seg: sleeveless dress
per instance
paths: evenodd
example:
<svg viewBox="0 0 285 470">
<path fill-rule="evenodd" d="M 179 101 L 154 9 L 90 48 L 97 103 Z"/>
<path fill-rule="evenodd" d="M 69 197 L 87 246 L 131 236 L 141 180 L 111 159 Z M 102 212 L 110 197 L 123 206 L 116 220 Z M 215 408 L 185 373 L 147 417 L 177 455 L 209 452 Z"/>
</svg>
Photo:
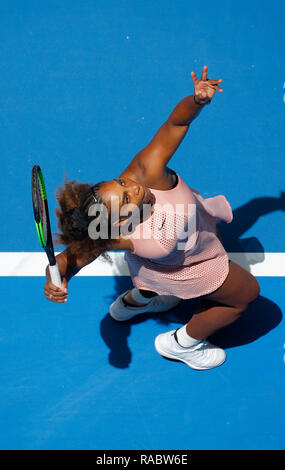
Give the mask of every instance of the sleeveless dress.
<svg viewBox="0 0 285 470">
<path fill-rule="evenodd" d="M 205 199 L 201 196 L 200 192 L 186 185 L 178 175 L 178 183 L 173 189 L 165 191 L 150 189 L 156 199 L 151 216 L 137 226 L 128 237 L 132 240 L 134 251 L 126 251 L 125 256 L 134 285 L 138 288 L 155 292 L 161 295 L 173 295 L 183 299 L 196 298 L 210 293 L 220 287 L 227 277 L 229 270 L 229 258 L 216 233 L 216 224 L 220 221 L 231 222 L 233 218 L 232 210 L 226 198 L 221 195 Z"/>
</svg>

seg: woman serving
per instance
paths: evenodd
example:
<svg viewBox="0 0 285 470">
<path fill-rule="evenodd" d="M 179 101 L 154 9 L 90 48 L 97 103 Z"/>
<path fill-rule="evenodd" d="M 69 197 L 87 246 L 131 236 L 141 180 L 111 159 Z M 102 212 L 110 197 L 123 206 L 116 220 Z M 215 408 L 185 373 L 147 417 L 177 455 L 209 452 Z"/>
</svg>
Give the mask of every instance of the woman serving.
<svg viewBox="0 0 285 470">
<path fill-rule="evenodd" d="M 155 340 L 155 347 L 158 353 L 165 357 L 182 361 L 194 369 L 202 370 L 219 366 L 225 361 L 226 355 L 222 349 L 208 342 L 207 338 L 216 331 L 236 321 L 249 305 L 259 295 L 260 287 L 254 276 L 229 259 L 217 232 L 217 222 L 222 221 L 230 223 L 232 219 L 232 209 L 223 195 L 204 199 L 196 189 L 190 187 L 167 165 L 185 136 L 191 123 L 214 96 L 216 91 L 223 92 L 220 86 L 221 80 L 207 79 L 207 66 L 204 66 L 200 81 L 193 71 L 191 75 L 195 93 L 181 100 L 147 146 L 138 153 L 119 177 L 96 185 L 68 182 L 58 191 L 57 198 L 60 207 L 57 211 L 58 225 L 61 232 L 57 241 L 67 246 L 65 250 L 56 257 L 62 278 L 62 289 L 58 288 L 51 283 L 48 268 L 44 292 L 49 300 L 60 303 L 67 300 L 67 282 L 78 270 L 109 250 L 124 250 L 134 288 L 122 294 L 110 307 L 110 314 L 116 321 L 125 321 L 141 313 L 167 311 L 177 305 L 181 299 L 199 298 L 202 302 L 187 324 L 181 328 L 158 335 Z"/>
</svg>

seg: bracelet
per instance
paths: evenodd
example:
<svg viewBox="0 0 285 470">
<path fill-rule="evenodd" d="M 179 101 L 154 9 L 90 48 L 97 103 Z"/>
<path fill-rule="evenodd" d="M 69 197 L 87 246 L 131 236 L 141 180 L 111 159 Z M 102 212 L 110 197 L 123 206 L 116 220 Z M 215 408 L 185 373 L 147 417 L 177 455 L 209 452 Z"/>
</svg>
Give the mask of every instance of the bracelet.
<svg viewBox="0 0 285 470">
<path fill-rule="evenodd" d="M 194 93 L 193 98 L 194 102 L 198 105 L 201 106 L 205 105 L 210 104 L 211 100 L 210 98 L 205 98 L 204 100 L 198 101 L 197 101 Z"/>
</svg>

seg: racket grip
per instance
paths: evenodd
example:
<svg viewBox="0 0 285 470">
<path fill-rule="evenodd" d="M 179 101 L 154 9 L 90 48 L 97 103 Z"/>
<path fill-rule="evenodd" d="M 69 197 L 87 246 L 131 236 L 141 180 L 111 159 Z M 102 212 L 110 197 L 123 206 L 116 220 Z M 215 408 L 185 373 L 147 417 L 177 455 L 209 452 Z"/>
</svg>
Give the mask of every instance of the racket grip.
<svg viewBox="0 0 285 470">
<path fill-rule="evenodd" d="M 54 266 L 49 265 L 49 270 L 51 278 L 52 283 L 56 286 L 61 288 L 62 284 L 61 277 L 58 266 L 57 262 Z"/>
</svg>

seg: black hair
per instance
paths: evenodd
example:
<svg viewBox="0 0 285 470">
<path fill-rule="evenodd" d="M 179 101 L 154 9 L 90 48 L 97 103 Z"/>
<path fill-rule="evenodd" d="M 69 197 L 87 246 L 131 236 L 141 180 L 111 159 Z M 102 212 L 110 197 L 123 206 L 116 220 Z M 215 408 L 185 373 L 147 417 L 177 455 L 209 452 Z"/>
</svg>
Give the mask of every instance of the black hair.
<svg viewBox="0 0 285 470">
<path fill-rule="evenodd" d="M 97 238 L 96 240 L 91 239 L 88 234 L 88 225 L 97 217 L 97 213 L 94 215 L 88 215 L 89 208 L 96 203 L 106 205 L 101 195 L 100 190 L 103 182 L 94 185 L 90 184 L 84 184 L 73 181 L 70 182 L 65 182 L 64 186 L 58 189 L 56 197 L 60 207 L 56 211 L 56 215 L 58 219 L 58 227 L 62 233 L 58 234 L 56 243 L 65 245 L 69 248 L 72 254 L 80 255 L 82 257 L 93 255 L 99 256 L 110 248 L 110 239 Z M 108 226 L 110 227 L 110 219 L 108 216 Z"/>
</svg>

